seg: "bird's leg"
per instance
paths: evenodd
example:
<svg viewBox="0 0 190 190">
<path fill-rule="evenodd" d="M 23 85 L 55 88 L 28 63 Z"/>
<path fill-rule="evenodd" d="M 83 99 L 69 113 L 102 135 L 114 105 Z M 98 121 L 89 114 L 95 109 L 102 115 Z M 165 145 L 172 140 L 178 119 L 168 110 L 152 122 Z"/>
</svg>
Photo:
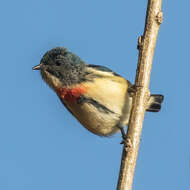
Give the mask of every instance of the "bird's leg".
<svg viewBox="0 0 190 190">
<path fill-rule="evenodd" d="M 126 134 L 123 126 L 118 125 L 117 127 L 120 129 L 122 137 L 122 140 L 120 144 L 126 144 Z"/>
<path fill-rule="evenodd" d="M 130 97 L 133 97 L 136 91 L 136 86 L 131 84 L 128 80 L 127 83 L 128 81 L 128 90 L 127 90 Z"/>
</svg>

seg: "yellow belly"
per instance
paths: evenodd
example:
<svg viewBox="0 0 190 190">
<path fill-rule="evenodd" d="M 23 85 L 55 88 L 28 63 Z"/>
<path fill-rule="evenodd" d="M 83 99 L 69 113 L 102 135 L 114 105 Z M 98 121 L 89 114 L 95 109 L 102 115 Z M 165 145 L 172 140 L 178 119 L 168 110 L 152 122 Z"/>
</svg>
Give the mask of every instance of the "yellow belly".
<svg viewBox="0 0 190 190">
<path fill-rule="evenodd" d="M 108 136 L 113 134 L 119 131 L 117 125 L 123 126 L 127 125 L 129 120 L 132 101 L 132 98 L 128 96 L 127 89 L 127 83 L 125 79 L 123 79 L 123 83 L 106 79 L 103 82 L 102 79 L 96 79 L 93 83 L 91 82 L 82 84 L 87 88 L 88 92 L 85 95 L 86 98 L 92 98 L 113 112 L 105 112 L 100 110 L 92 104 L 87 102 L 82 104 L 74 103 L 70 104 L 66 102 L 65 103 L 69 109 L 82 125 L 91 132 L 100 136 Z"/>
<path fill-rule="evenodd" d="M 98 135 L 101 136 L 107 136 L 117 132 L 118 130 L 119 129 L 115 126 L 119 123 L 118 122 L 120 119 L 118 114 L 108 113 L 101 112 L 95 107 L 91 104 L 87 103 L 81 104 L 83 105 L 77 105 L 79 104 L 75 103 L 71 105 L 67 105 L 67 107 L 71 110 L 73 114 L 84 127 L 93 133 Z"/>
</svg>

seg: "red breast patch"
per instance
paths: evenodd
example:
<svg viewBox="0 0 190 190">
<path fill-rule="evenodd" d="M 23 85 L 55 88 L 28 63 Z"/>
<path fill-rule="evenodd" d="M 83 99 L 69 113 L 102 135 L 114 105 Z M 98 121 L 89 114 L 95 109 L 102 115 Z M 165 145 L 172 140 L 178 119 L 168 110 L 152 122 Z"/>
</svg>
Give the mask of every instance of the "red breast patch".
<svg viewBox="0 0 190 190">
<path fill-rule="evenodd" d="M 79 97 L 87 92 L 87 88 L 83 86 L 83 87 L 67 88 L 59 88 L 57 91 L 58 96 L 65 100 L 66 101 L 70 103 L 75 103 Z"/>
</svg>

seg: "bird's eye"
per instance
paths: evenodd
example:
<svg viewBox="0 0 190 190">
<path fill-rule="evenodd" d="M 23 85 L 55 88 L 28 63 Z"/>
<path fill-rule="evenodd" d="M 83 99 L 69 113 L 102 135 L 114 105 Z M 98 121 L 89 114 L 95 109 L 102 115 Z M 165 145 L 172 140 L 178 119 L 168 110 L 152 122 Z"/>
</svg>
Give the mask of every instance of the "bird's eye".
<svg viewBox="0 0 190 190">
<path fill-rule="evenodd" d="M 55 62 L 56 66 L 60 66 L 61 64 L 62 63 L 58 60 Z"/>
</svg>

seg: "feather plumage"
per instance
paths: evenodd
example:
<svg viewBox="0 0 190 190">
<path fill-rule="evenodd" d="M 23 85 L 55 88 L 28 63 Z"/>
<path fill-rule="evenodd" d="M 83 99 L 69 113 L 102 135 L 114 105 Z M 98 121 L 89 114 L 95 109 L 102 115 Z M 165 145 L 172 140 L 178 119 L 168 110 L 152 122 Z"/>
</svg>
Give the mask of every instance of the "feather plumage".
<svg viewBox="0 0 190 190">
<path fill-rule="evenodd" d="M 102 136 L 108 136 L 118 132 L 120 127 L 128 125 L 131 111 L 133 95 L 135 91 L 134 86 L 124 78 L 105 66 L 95 65 L 88 65 L 77 56 L 69 51 L 65 48 L 54 48 L 46 53 L 41 60 L 40 64 L 33 69 L 39 69 L 44 80 L 57 94 L 62 102 L 66 107 L 78 120 L 84 127 L 93 133 Z M 147 111 L 159 111 L 163 99 L 163 95 L 155 95 L 150 97 L 147 107 Z"/>
</svg>

